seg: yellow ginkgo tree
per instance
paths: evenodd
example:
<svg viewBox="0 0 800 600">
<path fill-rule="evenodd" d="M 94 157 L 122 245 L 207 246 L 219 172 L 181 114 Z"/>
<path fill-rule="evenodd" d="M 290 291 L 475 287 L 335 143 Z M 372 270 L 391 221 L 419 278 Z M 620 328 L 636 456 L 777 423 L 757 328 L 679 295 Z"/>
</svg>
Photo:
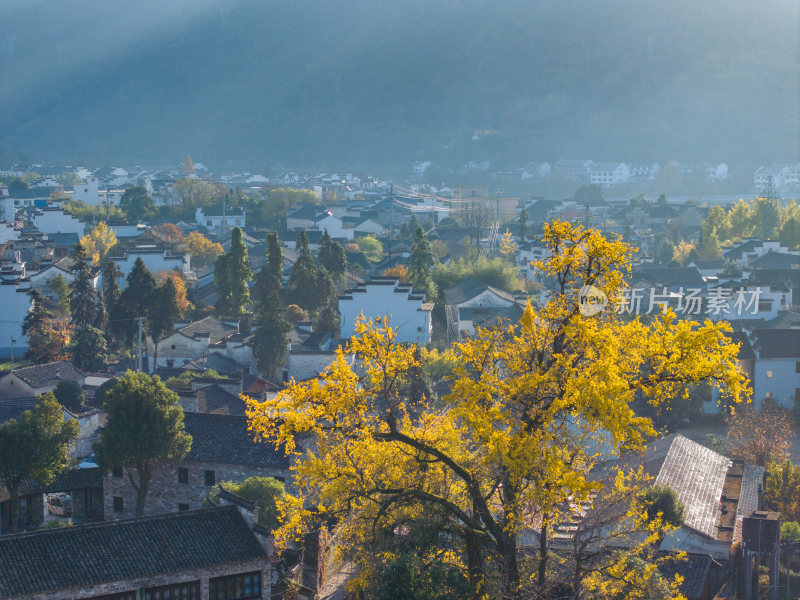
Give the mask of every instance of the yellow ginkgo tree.
<svg viewBox="0 0 800 600">
<path fill-rule="evenodd" d="M 101 221 L 88 233 L 80 239 L 80 244 L 87 256 L 91 258 L 93 266 L 99 265 L 108 253 L 117 243 L 117 239 L 114 230 Z"/>
<path fill-rule="evenodd" d="M 613 306 L 629 270 L 631 251 L 626 244 L 575 224 L 556 222 L 545 226 L 546 259 L 536 267 L 551 284 L 549 300 L 540 308 L 526 307 L 520 322 L 477 331 L 475 336 L 456 343 L 451 393 L 440 400 L 409 402 L 409 388 L 420 365 L 411 346 L 397 342 L 396 332 L 385 322 L 359 324 L 346 349 L 340 349 L 321 378 L 291 385 L 274 399 L 247 402 L 251 429 L 262 439 L 278 442 L 298 453 L 295 469 L 297 496 L 286 501 L 286 520 L 277 535 L 280 544 L 297 538 L 311 523 L 332 522 L 339 551 L 360 567 L 351 585 L 367 587 L 383 560 L 391 559 L 393 545 L 385 540 L 409 536 L 435 519 L 444 533 L 431 554 L 466 573 L 476 598 L 532 596 L 548 585 L 548 532 L 569 506 L 590 501 L 602 485 L 589 474 L 599 460 L 638 450 L 655 434 L 649 420 L 636 414 L 631 405 L 638 395 L 656 404 L 685 393 L 695 382 L 708 381 L 734 400 L 746 396 L 743 376 L 735 365 L 737 349 L 725 335 L 726 324 L 679 321 L 669 312 L 647 322 L 624 320 L 611 309 L 586 317 L 580 309 L 580 289 L 590 285 Z M 533 562 L 521 548 L 521 534 L 536 529 L 539 553 Z M 296 439 L 314 440 L 298 446 Z"/>
</svg>

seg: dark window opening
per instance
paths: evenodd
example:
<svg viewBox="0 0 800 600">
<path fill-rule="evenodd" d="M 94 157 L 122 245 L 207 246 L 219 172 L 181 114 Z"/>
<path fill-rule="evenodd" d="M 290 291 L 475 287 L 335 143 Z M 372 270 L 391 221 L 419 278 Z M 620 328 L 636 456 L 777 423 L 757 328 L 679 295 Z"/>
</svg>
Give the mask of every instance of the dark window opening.
<svg viewBox="0 0 800 600">
<path fill-rule="evenodd" d="M 124 510 L 124 502 L 123 497 L 117 496 L 113 496 L 113 509 L 115 513 L 122 513 Z"/>
<path fill-rule="evenodd" d="M 169 585 L 144 589 L 144 600 L 201 600 L 201 589 L 200 580 L 195 581 L 185 582 Z"/>
<path fill-rule="evenodd" d="M 178 506 L 178 510 L 181 511 L 188 511 L 190 507 L 189 508 L 189 504 L 183 503 L 179 503 Z"/>
<path fill-rule="evenodd" d="M 212 486 L 216 484 L 215 477 L 215 471 L 211 470 L 205 470 L 204 474 L 205 486 Z"/>
<path fill-rule="evenodd" d="M 180 467 L 178 469 L 178 482 L 182 484 L 187 484 L 188 482 L 188 468 Z"/>
<path fill-rule="evenodd" d="M 254 600 L 262 598 L 261 585 L 261 572 L 247 573 L 223 577 L 213 578 L 209 580 L 209 600 Z"/>
</svg>

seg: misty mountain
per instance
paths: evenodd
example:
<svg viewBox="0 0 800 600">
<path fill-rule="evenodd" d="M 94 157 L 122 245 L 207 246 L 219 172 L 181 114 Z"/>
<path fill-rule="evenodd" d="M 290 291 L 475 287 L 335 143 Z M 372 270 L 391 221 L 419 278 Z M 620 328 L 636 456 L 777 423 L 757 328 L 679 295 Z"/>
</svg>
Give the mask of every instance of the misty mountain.
<svg viewBox="0 0 800 600">
<path fill-rule="evenodd" d="M 800 160 L 798 4 L 791 0 L 763 4 L 740 0 L 645 2 L 638 0 L 571 1 L 459 0 L 318 0 L 185 0 L 125 2 L 118 0 L 6 0 L 0 8 L 0 151 L 25 151 L 46 159 L 101 162 L 179 163 L 188 153 L 212 167 L 237 162 L 262 170 L 276 161 L 295 166 L 402 166 L 424 159 L 451 164 L 488 159 L 498 164 L 557 159 L 563 156 L 636 161 L 695 160 L 750 164 Z"/>
</svg>

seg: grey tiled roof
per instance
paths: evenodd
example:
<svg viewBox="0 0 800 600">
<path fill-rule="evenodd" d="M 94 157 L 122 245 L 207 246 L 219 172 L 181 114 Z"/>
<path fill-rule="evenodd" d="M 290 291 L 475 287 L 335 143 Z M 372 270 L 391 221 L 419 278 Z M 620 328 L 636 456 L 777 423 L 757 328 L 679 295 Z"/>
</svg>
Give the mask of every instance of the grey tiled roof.
<svg viewBox="0 0 800 600">
<path fill-rule="evenodd" d="M 759 257 L 748 262 L 748 264 L 751 268 L 790 269 L 797 265 L 800 265 L 800 256 L 778 252 L 770 251 Z"/>
<path fill-rule="evenodd" d="M 684 525 L 716 539 L 720 499 L 730 461 L 727 457 L 716 452 L 679 434 L 673 434 L 648 445 L 645 458 L 647 472 L 655 477 L 655 484 L 672 488 L 686 510 Z"/>
<path fill-rule="evenodd" d="M 289 459 L 283 450 L 277 449 L 271 443 L 254 441 L 252 433 L 248 429 L 247 417 L 233 415 L 207 414 L 186 412 L 184 418 L 186 431 L 193 436 L 192 447 L 184 460 L 191 461 L 289 469 Z"/>
<path fill-rule="evenodd" d="M 514 296 L 510 293 L 490 286 L 473 277 L 468 277 L 460 282 L 444 290 L 445 304 L 459 304 L 476 296 L 484 291 L 489 290 L 510 302 L 514 302 Z"/>
<path fill-rule="evenodd" d="M 21 399 L 0 400 L 0 425 L 12 419 L 18 420 L 20 416 L 24 411 L 33 409 L 36 402 L 36 398 L 19 398 Z"/>
<path fill-rule="evenodd" d="M 760 358 L 779 359 L 800 359 L 800 330 L 794 329 L 757 329 L 752 332 L 755 339 L 754 345 L 758 352 Z"/>
<path fill-rule="evenodd" d="M 800 328 L 800 314 L 791 310 L 783 310 L 779 312 L 777 317 L 766 322 L 765 325 L 770 328 L 781 329 L 787 329 Z"/>
<path fill-rule="evenodd" d="M 44 387 L 54 386 L 61 380 L 81 380 L 85 379 L 85 374 L 63 359 L 49 363 L 18 368 L 13 371 L 15 375 L 36 389 Z"/>
<path fill-rule="evenodd" d="M 763 485 L 765 467 L 754 465 L 745 465 L 743 473 L 739 499 L 736 514 L 736 522 L 734 527 L 733 542 L 741 542 L 741 536 L 742 520 L 744 515 L 759 509 L 759 490 Z"/>
<path fill-rule="evenodd" d="M 740 360 L 751 360 L 756 358 L 754 351 L 747 335 L 743 332 L 738 332 L 734 331 L 725 334 L 734 344 L 738 343 L 740 345 L 737 357 Z"/>
<path fill-rule="evenodd" d="M 22 598 L 49 591 L 63 591 L 118 581 L 127 581 L 169 573 L 177 573 L 233 563 L 268 558 L 235 506 L 213 508 L 126 520 L 48 530 L 0 537 L 0 599 Z"/>
<path fill-rule="evenodd" d="M 189 338 L 207 337 L 210 335 L 212 344 L 216 343 L 237 332 L 237 327 L 225 323 L 213 317 L 208 317 L 194 322 L 179 329 L 179 333 Z"/>
<path fill-rule="evenodd" d="M 676 575 L 680 575 L 683 579 L 679 589 L 682 594 L 690 600 L 698 599 L 702 597 L 713 561 L 711 556 L 707 554 L 693 554 L 689 553 L 682 559 L 674 555 L 665 557 L 658 564 L 659 571 L 666 580 L 673 580 Z"/>
<path fill-rule="evenodd" d="M 66 492 L 88 488 L 98 488 L 102 489 L 103 486 L 101 470 L 98 466 L 93 468 L 77 468 L 69 470 L 56 476 L 53 482 L 47 486 L 45 490 L 47 493 Z"/>
<path fill-rule="evenodd" d="M 210 385 L 197 390 L 196 395 L 198 403 L 198 412 L 203 413 L 210 413 L 224 415 L 230 415 L 245 416 L 246 403 L 237 395 L 229 392 L 218 385 Z"/>
</svg>

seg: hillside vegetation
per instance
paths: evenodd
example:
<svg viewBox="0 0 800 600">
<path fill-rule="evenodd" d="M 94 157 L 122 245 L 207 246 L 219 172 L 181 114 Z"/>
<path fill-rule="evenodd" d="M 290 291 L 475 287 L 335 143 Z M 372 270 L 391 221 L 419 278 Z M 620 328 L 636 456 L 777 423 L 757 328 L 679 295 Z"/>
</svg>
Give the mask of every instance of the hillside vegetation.
<svg viewBox="0 0 800 600">
<path fill-rule="evenodd" d="M 498 166 L 569 156 L 648 161 L 698 160 L 752 163 L 798 160 L 798 6 L 790 0 L 764 5 L 743 0 L 644 2 L 636 0 L 574 1 L 388 0 L 286 1 L 271 0 L 140 2 L 73 0 L 56 3 L 9 0 L 0 11 L 0 151 L 26 151 L 42 157 L 64 160 L 178 162 L 188 153 L 212 167 L 242 161 L 257 170 L 277 161 L 294 166 L 403 166 L 421 158 L 456 166 L 467 160 L 491 160 Z"/>
</svg>

